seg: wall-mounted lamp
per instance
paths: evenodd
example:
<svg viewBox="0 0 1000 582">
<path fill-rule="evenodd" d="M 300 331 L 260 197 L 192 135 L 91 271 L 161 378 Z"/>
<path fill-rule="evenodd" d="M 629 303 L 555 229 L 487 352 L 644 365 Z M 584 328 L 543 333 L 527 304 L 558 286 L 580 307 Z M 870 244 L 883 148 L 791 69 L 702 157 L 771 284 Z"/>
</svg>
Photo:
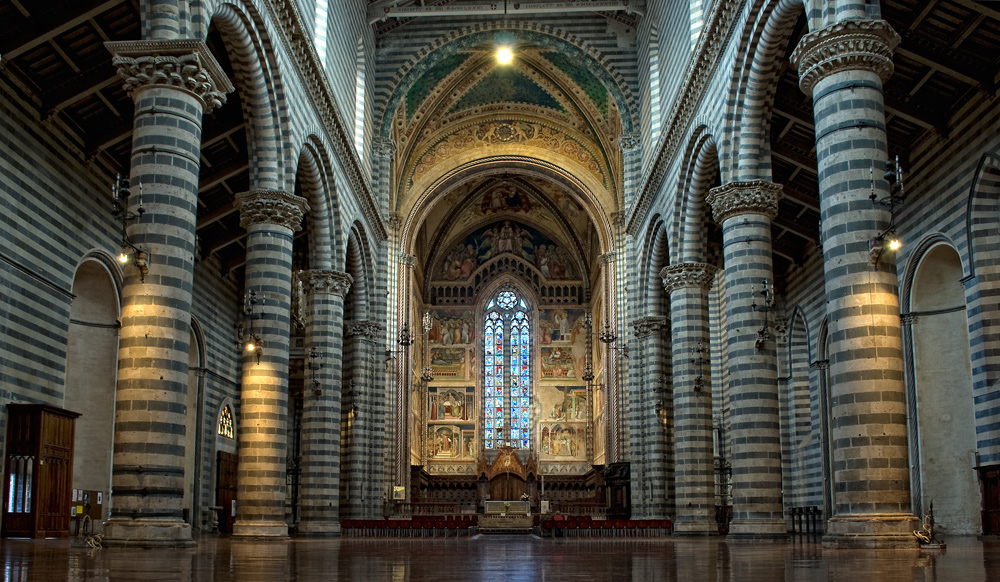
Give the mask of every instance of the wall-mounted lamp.
<svg viewBox="0 0 1000 582">
<path fill-rule="evenodd" d="M 254 328 L 254 321 L 264 317 L 263 306 L 265 299 L 260 298 L 261 308 L 259 311 L 256 306 L 258 302 L 255 291 L 251 289 L 245 293 L 244 301 L 244 305 L 242 310 L 243 322 L 236 324 L 236 335 L 237 343 L 241 345 L 246 352 L 252 353 L 256 354 L 258 365 L 260 362 L 264 346 L 262 338 L 257 334 Z"/>
<path fill-rule="evenodd" d="M 903 180 L 903 173 L 896 155 L 895 160 L 886 160 L 886 171 L 883 177 L 889 184 L 889 194 L 881 198 L 876 197 L 874 185 L 874 162 L 870 170 L 871 182 L 871 192 L 869 197 L 873 205 L 878 204 L 889 209 L 890 215 L 890 224 L 885 230 L 872 237 L 869 241 L 869 260 L 874 269 L 877 269 L 880 258 L 887 246 L 890 251 L 896 251 L 902 246 L 896 235 L 895 217 L 894 213 L 895 207 L 903 203 L 906 196 Z"/>
<path fill-rule="evenodd" d="M 752 287 L 752 293 L 754 296 L 751 307 L 755 311 L 763 312 L 765 316 L 763 326 L 755 333 L 755 348 L 759 350 L 763 349 L 765 342 L 771 339 L 769 313 L 775 309 L 773 287 L 769 285 L 767 280 L 763 280 L 761 290 L 757 291 L 755 287 Z M 759 294 L 763 297 L 763 304 L 758 307 L 755 296 Z"/>
<path fill-rule="evenodd" d="M 408 323 L 404 323 L 399 333 L 397 343 L 401 346 L 407 347 L 413 344 L 415 339 L 413 335 L 410 330 Z"/>
<path fill-rule="evenodd" d="M 128 210 L 129 198 L 131 194 L 129 178 L 116 175 L 116 181 L 112 186 L 112 214 L 121 224 L 121 250 L 118 259 L 121 264 L 126 264 L 131 260 L 134 266 L 138 269 L 140 276 L 140 281 L 143 282 L 149 268 L 149 254 L 131 242 L 127 235 L 127 225 L 133 221 L 140 221 L 145 210 L 142 204 L 142 182 L 139 183 L 139 191 L 136 212 Z"/>
<path fill-rule="evenodd" d="M 696 348 L 691 349 L 692 354 L 697 354 L 697 357 L 692 359 L 691 362 L 697 369 L 697 375 L 694 381 L 694 389 L 696 392 L 700 392 L 704 386 L 703 366 L 705 361 L 704 356 L 705 349 L 701 341 Z"/>
<path fill-rule="evenodd" d="M 360 408 L 357 403 L 358 397 L 359 396 L 354 379 L 349 380 L 349 387 L 348 394 L 351 400 L 350 413 L 353 417 L 357 418 L 360 412 Z"/>
<path fill-rule="evenodd" d="M 315 373 L 324 367 L 324 363 L 322 361 L 322 355 L 313 345 L 310 349 L 307 359 L 307 367 L 313 372 L 312 377 L 313 389 L 315 396 L 321 396 L 322 394 L 321 384 Z"/>
<path fill-rule="evenodd" d="M 430 365 L 429 354 L 429 332 L 433 326 L 433 320 L 429 311 L 424 313 L 422 320 L 422 325 L 424 340 L 424 367 L 421 375 L 421 379 L 425 384 L 435 379 L 434 378 L 433 371 Z"/>
</svg>

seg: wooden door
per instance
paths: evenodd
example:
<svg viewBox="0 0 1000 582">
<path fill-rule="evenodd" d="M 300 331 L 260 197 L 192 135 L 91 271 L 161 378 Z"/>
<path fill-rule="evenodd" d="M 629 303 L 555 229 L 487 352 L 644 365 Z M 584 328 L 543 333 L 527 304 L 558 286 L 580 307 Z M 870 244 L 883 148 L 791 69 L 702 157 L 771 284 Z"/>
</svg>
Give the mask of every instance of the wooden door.
<svg viewBox="0 0 1000 582">
<path fill-rule="evenodd" d="M 220 533 L 232 533 L 233 525 L 235 521 L 234 510 L 237 497 L 237 479 L 238 455 L 218 450 L 217 459 L 216 505 L 220 507 L 218 516 Z"/>
<path fill-rule="evenodd" d="M 979 473 L 982 497 L 982 535 L 1000 535 L 1000 466 L 979 467 Z"/>
</svg>

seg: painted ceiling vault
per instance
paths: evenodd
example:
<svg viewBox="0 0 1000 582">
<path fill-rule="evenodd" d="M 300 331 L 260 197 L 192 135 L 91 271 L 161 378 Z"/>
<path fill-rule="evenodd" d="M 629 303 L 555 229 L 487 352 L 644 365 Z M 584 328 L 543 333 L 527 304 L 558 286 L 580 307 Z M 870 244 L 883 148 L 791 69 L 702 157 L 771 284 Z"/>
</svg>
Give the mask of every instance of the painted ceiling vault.
<svg viewBox="0 0 1000 582">
<path fill-rule="evenodd" d="M 624 98 L 605 69 L 580 49 L 552 37 L 524 31 L 468 36 L 444 45 L 423 58 L 401 77 L 381 129 L 397 143 L 393 208 L 404 221 L 405 243 L 419 259 L 425 282 L 463 280 L 499 252 L 512 252 L 551 280 L 590 280 L 595 256 L 611 243 L 607 217 L 620 210 L 622 158 L 616 144 L 620 135 L 632 127 L 628 116 L 623 117 Z M 500 45 L 512 46 L 514 58 L 510 64 L 498 64 L 495 52 Z M 513 240 L 501 239 L 501 231 L 515 234 Z"/>
</svg>

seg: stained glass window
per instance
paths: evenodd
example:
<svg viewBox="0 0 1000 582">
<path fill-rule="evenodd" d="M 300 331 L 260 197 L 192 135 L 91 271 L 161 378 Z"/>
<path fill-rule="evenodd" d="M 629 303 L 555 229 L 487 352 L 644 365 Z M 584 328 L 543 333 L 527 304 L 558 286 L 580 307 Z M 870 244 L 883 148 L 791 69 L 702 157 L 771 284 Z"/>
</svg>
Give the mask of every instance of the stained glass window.
<svg viewBox="0 0 1000 582">
<path fill-rule="evenodd" d="M 225 437 L 233 438 L 234 434 L 233 429 L 233 420 L 230 407 L 226 405 L 221 412 L 219 420 L 218 434 Z"/>
<path fill-rule="evenodd" d="M 531 448 L 531 402 L 532 398 L 530 350 L 530 321 L 526 302 L 513 291 L 503 290 L 487 305 L 484 320 L 484 407 L 485 413 L 484 436 L 485 448 L 492 449 L 508 446 L 521 449 Z"/>
</svg>

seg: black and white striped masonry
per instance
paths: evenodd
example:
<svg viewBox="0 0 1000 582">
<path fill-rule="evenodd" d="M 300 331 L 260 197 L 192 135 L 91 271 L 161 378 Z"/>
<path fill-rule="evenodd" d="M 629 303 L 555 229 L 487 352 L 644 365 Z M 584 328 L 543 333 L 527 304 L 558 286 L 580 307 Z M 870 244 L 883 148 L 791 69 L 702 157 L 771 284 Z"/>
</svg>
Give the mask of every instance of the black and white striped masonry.
<svg viewBox="0 0 1000 582">
<path fill-rule="evenodd" d="M 343 393 L 344 300 L 354 279 L 349 273 L 330 270 L 311 270 L 300 273 L 299 278 L 303 283 L 306 302 L 306 353 L 316 353 L 323 362 L 322 366 L 306 367 L 306 373 L 301 426 L 301 476 L 299 490 L 300 509 L 298 531 L 307 534 L 335 534 L 340 532 L 341 428 Z"/>
<path fill-rule="evenodd" d="M 279 538 L 288 537 L 288 528 L 285 517 L 288 391 L 289 342 L 292 275 L 292 234 L 301 228 L 302 216 L 310 209 L 305 199 L 279 190 L 257 189 L 235 195 L 242 225 L 248 232 L 245 286 L 266 299 L 266 307 L 260 320 L 258 333 L 264 342 L 262 355 L 244 354 L 240 397 L 241 427 L 239 434 L 239 469 L 237 477 L 237 514 L 233 529 L 233 536 Z"/>
<path fill-rule="evenodd" d="M 180 545 L 193 544 L 190 527 L 183 516 L 185 443 L 189 353 L 197 202 L 203 115 L 223 103 L 232 86 L 203 42 L 186 40 L 155 40 L 106 43 L 126 87 L 135 104 L 131 167 L 131 182 L 143 185 L 144 218 L 128 226 L 128 238 L 150 254 L 150 271 L 143 282 L 137 270 L 126 269 L 122 297 L 112 481 L 113 509 L 105 532 L 107 544 Z"/>
<path fill-rule="evenodd" d="M 771 220 L 777 215 L 781 185 L 759 180 L 744 182 L 732 182 L 711 190 L 705 201 L 712 207 L 714 220 L 722 225 L 726 288 L 727 320 L 729 343 L 729 367 L 733 496 L 733 520 L 730 527 L 730 536 L 785 536 L 787 531 L 783 516 L 781 480 L 781 458 L 778 393 L 776 383 L 776 353 L 773 341 L 758 349 L 754 338 L 764 317 L 753 308 L 754 289 L 773 279 L 772 262 Z"/>
<path fill-rule="evenodd" d="M 714 458 L 712 422 L 712 386 L 695 360 L 695 349 L 709 344 L 708 294 L 718 269 L 710 264 L 700 263 L 682 263 L 664 267 L 659 274 L 670 297 L 671 346 L 672 350 L 676 510 L 673 529 L 676 534 L 703 535 L 718 533 L 718 526 L 715 519 Z M 702 386 L 696 386 L 697 377 L 702 377 Z"/>
<path fill-rule="evenodd" d="M 820 198 L 827 312 L 830 321 L 829 346 L 834 492 L 834 514 L 829 521 L 824 543 L 832 547 L 896 547 L 917 546 L 911 533 L 919 524 L 910 507 L 906 415 L 897 274 L 894 264 L 884 264 L 874 271 L 869 262 L 869 238 L 889 224 L 888 212 L 868 200 L 870 167 L 884 167 L 887 149 L 882 86 L 893 70 L 891 56 L 900 38 L 885 21 L 857 19 L 838 22 L 804 36 L 791 57 L 799 71 L 801 90 L 813 96 Z M 874 187 L 885 190 L 885 183 L 879 180 Z"/>
</svg>

